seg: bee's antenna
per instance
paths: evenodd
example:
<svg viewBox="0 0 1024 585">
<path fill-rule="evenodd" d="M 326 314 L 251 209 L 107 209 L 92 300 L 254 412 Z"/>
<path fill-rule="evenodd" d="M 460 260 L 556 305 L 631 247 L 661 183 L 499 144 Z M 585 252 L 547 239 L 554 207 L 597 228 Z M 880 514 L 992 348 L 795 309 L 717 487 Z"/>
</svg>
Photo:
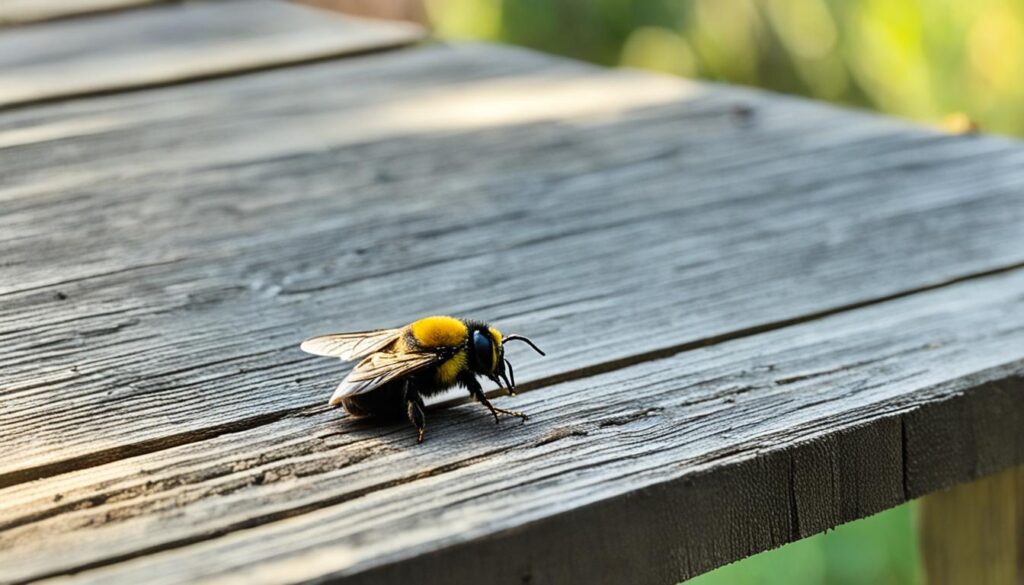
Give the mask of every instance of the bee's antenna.
<svg viewBox="0 0 1024 585">
<path fill-rule="evenodd" d="M 504 359 L 504 362 L 508 371 L 509 377 L 510 378 L 512 387 L 515 387 L 514 371 L 510 362 L 506 359 Z"/>
<path fill-rule="evenodd" d="M 502 342 L 503 344 L 509 341 L 516 340 L 523 341 L 529 345 L 537 352 L 543 356 L 547 355 L 541 350 L 528 338 L 520 335 L 513 334 L 507 336 L 503 338 Z"/>
</svg>

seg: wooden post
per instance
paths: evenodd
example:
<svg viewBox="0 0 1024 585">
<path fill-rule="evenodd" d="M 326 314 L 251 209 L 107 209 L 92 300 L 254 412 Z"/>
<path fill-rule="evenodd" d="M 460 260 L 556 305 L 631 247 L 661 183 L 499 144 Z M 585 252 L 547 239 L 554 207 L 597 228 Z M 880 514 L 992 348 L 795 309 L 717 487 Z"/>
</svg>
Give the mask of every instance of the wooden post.
<svg viewBox="0 0 1024 585">
<path fill-rule="evenodd" d="M 922 498 L 920 504 L 919 536 L 927 585 L 938 585 L 970 583 L 980 585 L 1024 585 L 1024 466 L 1020 466 Z"/>
</svg>

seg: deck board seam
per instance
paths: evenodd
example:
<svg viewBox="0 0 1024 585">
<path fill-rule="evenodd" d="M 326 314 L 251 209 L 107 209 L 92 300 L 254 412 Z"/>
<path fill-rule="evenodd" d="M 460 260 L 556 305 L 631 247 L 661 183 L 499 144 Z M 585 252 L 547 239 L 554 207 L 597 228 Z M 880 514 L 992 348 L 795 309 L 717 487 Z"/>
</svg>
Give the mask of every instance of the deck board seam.
<svg viewBox="0 0 1024 585">
<path fill-rule="evenodd" d="M 435 41 L 429 38 L 396 40 L 387 44 L 358 48 L 342 48 L 326 54 L 300 58 L 278 62 L 244 66 L 230 71 L 190 74 L 187 77 L 91 90 L 78 91 L 29 99 L 0 105 L 0 114 L 28 108 L 78 100 L 155 90 L 197 83 L 227 79 L 296 67 L 310 66 L 332 61 L 367 56 L 404 49 L 429 45 Z"/>
<path fill-rule="evenodd" d="M 0 31 L 8 29 L 43 26 L 51 23 L 74 20 L 82 18 L 94 18 L 124 12 L 137 11 L 168 4 L 181 4 L 186 0 L 150 0 L 139 4 L 117 5 L 106 7 L 89 8 L 80 12 L 68 12 L 24 20 L 5 20 L 0 14 Z"/>
</svg>

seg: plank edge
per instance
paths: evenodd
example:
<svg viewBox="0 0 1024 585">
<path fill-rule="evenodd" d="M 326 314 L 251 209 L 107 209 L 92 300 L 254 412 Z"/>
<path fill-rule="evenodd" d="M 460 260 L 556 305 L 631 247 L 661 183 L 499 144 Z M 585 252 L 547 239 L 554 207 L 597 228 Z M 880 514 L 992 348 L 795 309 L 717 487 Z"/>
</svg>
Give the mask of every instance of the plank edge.
<svg viewBox="0 0 1024 585">
<path fill-rule="evenodd" d="M 429 583 L 471 583 L 482 574 L 492 575 L 501 583 L 554 582 L 597 583 L 675 583 L 736 561 L 877 513 L 919 497 L 1024 464 L 1024 437 L 1014 434 L 1024 421 L 1024 373 L 1018 370 L 1004 377 L 981 383 L 943 400 L 918 406 L 861 425 L 764 452 L 760 456 L 650 486 L 474 540 L 351 573 L 325 574 L 316 581 L 354 583 L 408 583 L 410 578 Z M 839 490 L 852 489 L 851 494 L 822 491 L 822 485 L 837 485 L 834 468 L 828 482 L 815 474 L 838 456 L 862 458 L 860 463 L 876 471 L 863 485 L 839 484 Z M 976 442 L 981 432 L 1013 440 Z M 942 472 L 923 472 L 921 465 L 937 465 Z M 934 441 L 944 441 L 948 446 L 936 452 Z M 970 445 L 981 446 L 972 455 Z"/>
</svg>

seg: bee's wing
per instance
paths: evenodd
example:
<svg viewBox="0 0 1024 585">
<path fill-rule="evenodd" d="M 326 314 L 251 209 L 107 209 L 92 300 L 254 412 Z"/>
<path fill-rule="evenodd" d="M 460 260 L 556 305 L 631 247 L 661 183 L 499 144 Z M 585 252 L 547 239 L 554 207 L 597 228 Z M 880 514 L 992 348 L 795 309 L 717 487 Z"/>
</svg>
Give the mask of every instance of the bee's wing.
<svg viewBox="0 0 1024 585">
<path fill-rule="evenodd" d="M 344 360 L 352 360 L 360 358 L 381 350 L 397 339 L 403 333 L 403 328 L 324 335 L 311 338 L 303 342 L 300 347 L 305 352 L 320 356 L 340 358 Z"/>
<path fill-rule="evenodd" d="M 357 365 L 340 384 L 328 402 L 332 405 L 338 404 L 342 398 L 371 391 L 384 385 L 396 379 L 410 374 L 436 362 L 438 358 L 435 353 L 407 352 L 392 353 L 388 352 L 380 352 L 369 355 L 361 361 Z"/>
</svg>

